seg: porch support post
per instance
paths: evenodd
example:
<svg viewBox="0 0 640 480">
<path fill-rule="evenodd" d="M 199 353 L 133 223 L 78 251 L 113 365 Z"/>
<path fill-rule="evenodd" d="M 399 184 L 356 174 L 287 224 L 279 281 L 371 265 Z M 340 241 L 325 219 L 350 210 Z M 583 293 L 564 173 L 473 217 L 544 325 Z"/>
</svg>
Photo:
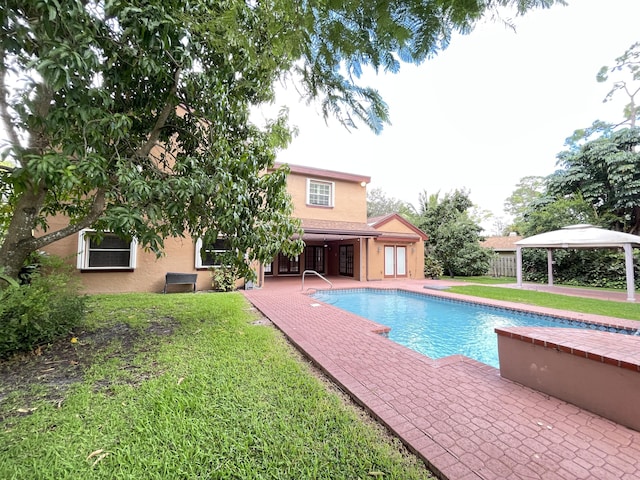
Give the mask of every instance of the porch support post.
<svg viewBox="0 0 640 480">
<path fill-rule="evenodd" d="M 625 256 L 626 281 L 627 285 L 627 301 L 634 302 L 635 300 L 635 281 L 634 277 L 633 256 L 633 250 L 631 244 L 628 243 L 623 245 Z"/>
<path fill-rule="evenodd" d="M 367 281 L 367 274 L 366 272 L 368 259 L 366 253 L 366 247 L 365 245 L 366 241 L 366 237 L 359 237 L 358 239 L 359 249 L 358 247 L 359 253 L 360 262 L 359 269 L 359 275 L 358 280 L 362 282 Z"/>
<path fill-rule="evenodd" d="M 551 249 L 547 249 L 547 253 L 548 273 L 548 284 L 549 286 L 553 286 L 553 250 Z"/>
</svg>

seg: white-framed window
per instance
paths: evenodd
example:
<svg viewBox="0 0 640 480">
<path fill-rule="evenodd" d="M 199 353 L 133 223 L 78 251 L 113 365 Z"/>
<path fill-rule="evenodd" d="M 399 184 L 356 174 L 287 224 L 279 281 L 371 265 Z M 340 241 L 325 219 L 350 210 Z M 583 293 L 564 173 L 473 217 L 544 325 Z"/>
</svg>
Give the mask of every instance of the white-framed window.
<svg viewBox="0 0 640 480">
<path fill-rule="evenodd" d="M 196 268 L 200 268 L 219 267 L 223 265 L 222 256 L 229 251 L 228 243 L 225 238 L 217 238 L 214 244 L 205 246 L 203 247 L 203 242 L 201 238 L 196 241 L 195 264 Z"/>
<path fill-rule="evenodd" d="M 317 206 L 334 207 L 334 183 L 330 182 L 311 179 L 307 179 L 307 204 Z"/>
<path fill-rule="evenodd" d="M 78 239 L 78 245 L 77 268 L 83 270 L 130 270 L 136 267 L 137 240 L 133 238 L 129 243 L 112 233 L 106 232 L 102 235 L 101 241 L 89 234 L 95 231 L 88 229 L 84 229 L 79 232 Z"/>
</svg>

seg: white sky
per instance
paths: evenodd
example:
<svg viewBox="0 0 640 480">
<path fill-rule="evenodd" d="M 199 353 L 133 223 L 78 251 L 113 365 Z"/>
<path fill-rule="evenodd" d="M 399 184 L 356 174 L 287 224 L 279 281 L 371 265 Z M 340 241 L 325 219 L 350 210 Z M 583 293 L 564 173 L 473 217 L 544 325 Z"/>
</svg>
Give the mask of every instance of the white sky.
<svg viewBox="0 0 640 480">
<path fill-rule="evenodd" d="M 596 74 L 603 65 L 612 65 L 639 37 L 640 0 L 570 0 L 570 6 L 534 11 L 515 19 L 516 32 L 499 23 L 482 23 L 470 35 L 454 37 L 448 49 L 419 66 L 403 65 L 399 74 L 368 76 L 366 83 L 378 89 L 389 106 L 392 124 L 377 136 L 363 126 L 349 133 L 332 118 L 325 124 L 317 105 L 306 106 L 294 93 L 281 94 L 276 104 L 289 106 L 291 124 L 298 126 L 300 133 L 288 149 L 278 156 L 279 161 L 372 176 L 370 188 L 380 187 L 387 196 L 404 200 L 416 205 L 420 191 L 443 194 L 458 188 L 469 188 L 472 201 L 480 208 L 504 218 L 503 204 L 521 178 L 530 175 L 546 176 L 555 170 L 556 154 L 565 149 L 564 141 L 576 129 L 589 126 L 596 119 L 618 121 L 622 118 L 623 97 L 615 104 L 602 102 L 612 83 L 596 82 Z"/>
</svg>

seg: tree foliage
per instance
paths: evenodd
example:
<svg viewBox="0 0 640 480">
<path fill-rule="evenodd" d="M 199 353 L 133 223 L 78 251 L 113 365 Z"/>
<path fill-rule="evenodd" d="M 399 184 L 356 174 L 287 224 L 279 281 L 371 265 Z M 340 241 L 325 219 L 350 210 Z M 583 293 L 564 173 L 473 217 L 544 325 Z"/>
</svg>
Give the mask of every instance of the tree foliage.
<svg viewBox="0 0 640 480">
<path fill-rule="evenodd" d="M 569 225 L 582 224 L 599 224 L 599 220 L 592 206 L 587 202 L 578 194 L 568 196 L 564 198 L 554 199 L 547 197 L 542 197 L 536 200 L 525 214 L 523 218 L 521 234 L 526 237 L 559 229 Z"/>
<path fill-rule="evenodd" d="M 520 12 L 553 4 L 553 0 L 498 0 L 491 2 L 412 1 L 408 2 L 290 2 L 286 1 L 74 0 L 5 0 L 0 7 L 0 117 L 8 141 L 2 152 L 16 167 L 0 167 L 0 194 L 7 208 L 0 209 L 0 224 L 6 235 L 0 250 L 0 268 L 14 277 L 28 253 L 89 226 L 127 238 L 136 237 L 141 245 L 160 254 L 164 238 L 187 234 L 210 241 L 223 234 L 238 253 L 237 264 L 246 266 L 245 251 L 251 259 L 267 261 L 278 251 L 292 254 L 300 250 L 301 242 L 290 240 L 299 227 L 290 217 L 291 205 L 285 191 L 286 169 L 264 174 L 291 138 L 284 114 L 260 129 L 249 121 L 250 107 L 273 100 L 273 83 L 290 73 L 300 79 L 303 95 L 320 101 L 324 115 L 334 115 L 348 128 L 360 121 L 379 132 L 388 116 L 386 106 L 375 90 L 357 83 L 364 67 L 396 72 L 400 61 L 420 62 L 447 46 L 453 32 L 468 32 L 482 15 L 504 5 L 516 6 Z M 70 225 L 55 232 L 49 229 L 48 219 L 55 215 L 67 216 Z M 39 228 L 45 235 L 32 235 Z"/>
<path fill-rule="evenodd" d="M 526 227 L 523 224 L 525 216 L 529 211 L 534 201 L 540 197 L 545 191 L 545 178 L 538 176 L 528 176 L 521 178 L 512 194 L 504 201 L 504 211 L 513 216 L 513 230 L 521 234 Z"/>
<path fill-rule="evenodd" d="M 571 150 L 558 154 L 558 163 L 563 169 L 556 172 L 548 178 L 548 192 L 551 196 L 561 199 L 569 195 L 580 195 L 593 209 L 599 220 L 599 224 L 612 229 L 633 233 L 640 233 L 640 151 L 640 127 L 617 130 L 603 134 L 600 138 L 590 141 Z"/>
<path fill-rule="evenodd" d="M 388 197 L 381 188 L 373 188 L 367 192 L 367 217 L 376 217 L 394 213 L 398 213 L 408 220 L 411 221 L 415 220 L 417 213 L 414 207 L 409 203 L 392 197 Z"/>
<path fill-rule="evenodd" d="M 488 271 L 491 251 L 480 246 L 482 228 L 472 220 L 468 213 L 473 205 L 466 190 L 456 190 L 440 198 L 439 193 L 428 195 L 425 191 L 420 197 L 420 221 L 417 225 L 430 236 L 425 246 L 427 261 L 431 264 L 440 264 L 446 273 L 451 276 L 459 275 L 463 276 L 482 275 Z"/>
<path fill-rule="evenodd" d="M 613 80 L 613 85 L 603 101 L 606 102 L 611 101 L 616 94 L 620 92 L 626 95 L 628 100 L 624 107 L 623 114 L 624 120 L 619 125 L 626 124 L 633 128 L 636 124 L 640 111 L 640 107 L 636 102 L 636 97 L 640 91 L 640 42 L 636 42 L 627 49 L 624 54 L 616 59 L 614 67 L 602 66 L 596 77 L 597 81 L 601 83 Z M 615 79 L 611 78 L 613 75 Z"/>
</svg>

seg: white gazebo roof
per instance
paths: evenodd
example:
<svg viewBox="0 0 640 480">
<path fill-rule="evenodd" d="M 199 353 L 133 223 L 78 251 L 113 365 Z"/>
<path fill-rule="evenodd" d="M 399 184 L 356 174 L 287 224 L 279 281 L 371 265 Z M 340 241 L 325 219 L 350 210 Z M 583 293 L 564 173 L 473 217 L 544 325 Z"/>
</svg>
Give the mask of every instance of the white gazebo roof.
<svg viewBox="0 0 640 480">
<path fill-rule="evenodd" d="M 514 243 L 515 245 L 527 248 L 604 248 L 617 247 L 622 248 L 625 244 L 629 244 L 634 247 L 640 247 L 640 236 L 619 232 L 607 230 L 586 224 L 581 224 L 563 227 L 562 229 L 531 236 Z"/>
</svg>

